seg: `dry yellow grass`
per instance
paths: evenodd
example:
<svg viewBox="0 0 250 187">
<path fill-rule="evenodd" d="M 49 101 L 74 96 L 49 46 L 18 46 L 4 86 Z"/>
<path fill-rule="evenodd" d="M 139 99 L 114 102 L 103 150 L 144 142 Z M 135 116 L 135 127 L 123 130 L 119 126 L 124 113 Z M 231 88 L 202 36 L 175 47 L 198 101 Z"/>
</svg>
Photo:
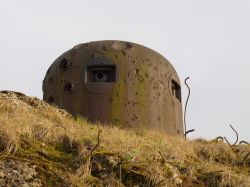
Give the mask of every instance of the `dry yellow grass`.
<svg viewBox="0 0 250 187">
<path fill-rule="evenodd" d="M 201 140 L 185 141 L 179 137 L 173 137 L 157 132 L 145 130 L 128 130 L 88 123 L 86 120 L 79 118 L 75 119 L 66 112 L 55 107 L 49 105 L 35 98 L 27 97 L 21 94 L 9 92 L 0 93 L 0 152 L 1 160 L 8 158 L 17 159 L 21 161 L 30 161 L 35 162 L 37 166 L 41 168 L 41 175 L 46 175 L 46 179 L 40 181 L 45 186 L 151 186 L 250 186 L 250 156 L 246 156 L 250 151 L 250 145 L 239 145 L 233 147 L 234 152 L 230 146 L 222 142 Z M 93 150 L 97 142 L 97 136 L 100 130 L 100 144 Z"/>
</svg>

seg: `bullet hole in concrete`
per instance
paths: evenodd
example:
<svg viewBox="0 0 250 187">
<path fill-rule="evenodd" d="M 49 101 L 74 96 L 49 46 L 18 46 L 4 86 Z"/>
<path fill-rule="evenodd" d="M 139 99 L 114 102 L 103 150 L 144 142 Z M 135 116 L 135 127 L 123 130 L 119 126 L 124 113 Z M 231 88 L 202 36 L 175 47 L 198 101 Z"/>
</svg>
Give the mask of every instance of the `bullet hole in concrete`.
<svg viewBox="0 0 250 187">
<path fill-rule="evenodd" d="M 172 79 L 171 82 L 171 87 L 172 95 L 175 96 L 181 103 L 181 90 L 180 86 L 176 81 Z"/>
<path fill-rule="evenodd" d="M 54 103 L 55 100 L 53 96 L 50 96 L 48 99 L 48 103 Z"/>
<path fill-rule="evenodd" d="M 134 114 L 133 115 L 131 120 L 134 121 L 136 121 L 138 118 L 138 116 Z"/>
<path fill-rule="evenodd" d="M 135 69 L 134 72 L 134 76 L 137 76 L 138 72 L 139 74 L 139 69 Z"/>
<path fill-rule="evenodd" d="M 114 118 L 113 121 L 115 122 L 119 122 L 121 120 L 118 118 Z"/>
<path fill-rule="evenodd" d="M 63 58 L 60 63 L 60 69 L 64 71 L 70 70 L 72 68 L 71 61 L 70 63 L 69 59 Z"/>
<path fill-rule="evenodd" d="M 63 90 L 66 92 L 72 92 L 73 84 L 70 82 L 66 82 L 64 85 Z"/>
<path fill-rule="evenodd" d="M 125 57 L 127 53 L 127 52 L 123 50 L 121 52 Z"/>
<path fill-rule="evenodd" d="M 52 85 L 53 85 L 54 81 L 53 78 L 50 78 L 48 81 L 49 84 Z"/>
<path fill-rule="evenodd" d="M 143 79 L 138 80 L 142 83 L 143 81 L 144 83 L 144 79 Z"/>
</svg>

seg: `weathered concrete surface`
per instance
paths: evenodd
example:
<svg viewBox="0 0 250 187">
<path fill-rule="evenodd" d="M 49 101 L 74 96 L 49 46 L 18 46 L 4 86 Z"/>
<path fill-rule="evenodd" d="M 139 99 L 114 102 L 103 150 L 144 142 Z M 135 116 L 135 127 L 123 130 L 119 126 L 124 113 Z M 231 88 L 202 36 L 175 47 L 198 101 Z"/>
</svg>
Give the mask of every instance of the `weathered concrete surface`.
<svg viewBox="0 0 250 187">
<path fill-rule="evenodd" d="M 98 41 L 78 45 L 68 51 L 56 59 L 49 69 L 43 82 L 44 100 L 67 110 L 75 116 L 81 115 L 93 122 L 98 122 L 112 124 L 123 127 L 132 128 L 150 128 L 165 132 L 174 135 L 183 134 L 182 112 L 180 82 L 177 74 L 172 65 L 162 56 L 158 53 L 150 49 L 140 45 L 128 42 L 118 41 Z"/>
</svg>

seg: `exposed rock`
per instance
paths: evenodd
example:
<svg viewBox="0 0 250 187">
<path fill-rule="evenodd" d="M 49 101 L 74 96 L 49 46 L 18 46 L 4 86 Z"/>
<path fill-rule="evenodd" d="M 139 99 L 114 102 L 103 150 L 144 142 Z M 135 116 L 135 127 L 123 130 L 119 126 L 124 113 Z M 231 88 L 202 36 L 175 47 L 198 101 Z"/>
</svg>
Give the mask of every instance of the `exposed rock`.
<svg viewBox="0 0 250 187">
<path fill-rule="evenodd" d="M 16 186 L 25 187 L 29 186 L 38 187 L 42 186 L 42 182 L 39 178 L 38 172 L 36 171 L 37 165 L 25 162 L 26 161 L 20 161 L 9 158 L 9 159 L 4 160 L 0 160 L 0 185 L 1 187 L 12 186 Z"/>
</svg>

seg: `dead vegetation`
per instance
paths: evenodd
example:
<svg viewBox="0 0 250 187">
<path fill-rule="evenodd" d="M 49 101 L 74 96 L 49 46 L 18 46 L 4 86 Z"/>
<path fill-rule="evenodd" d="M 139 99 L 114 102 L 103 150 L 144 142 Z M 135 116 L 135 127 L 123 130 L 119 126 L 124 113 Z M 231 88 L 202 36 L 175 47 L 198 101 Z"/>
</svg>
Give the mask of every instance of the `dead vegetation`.
<svg viewBox="0 0 250 187">
<path fill-rule="evenodd" d="M 20 93 L 9 92 L 5 91 L 0 93 L 0 165 L 5 167 L 0 167 L 0 184 L 13 184 L 20 185 L 21 183 L 11 179 L 7 169 L 6 163 L 13 162 L 32 167 L 34 174 L 33 179 L 25 180 L 27 184 L 34 184 L 46 186 L 191 186 L 250 186 L 250 145 L 244 144 L 234 145 L 230 146 L 226 143 L 219 140 L 208 141 L 200 139 L 192 141 L 185 141 L 184 138 L 167 136 L 158 132 L 139 130 L 134 131 L 121 129 L 117 128 L 91 124 L 80 118 L 75 119 L 66 112 L 55 107 L 49 105 L 39 99 L 28 97 Z"/>
</svg>

